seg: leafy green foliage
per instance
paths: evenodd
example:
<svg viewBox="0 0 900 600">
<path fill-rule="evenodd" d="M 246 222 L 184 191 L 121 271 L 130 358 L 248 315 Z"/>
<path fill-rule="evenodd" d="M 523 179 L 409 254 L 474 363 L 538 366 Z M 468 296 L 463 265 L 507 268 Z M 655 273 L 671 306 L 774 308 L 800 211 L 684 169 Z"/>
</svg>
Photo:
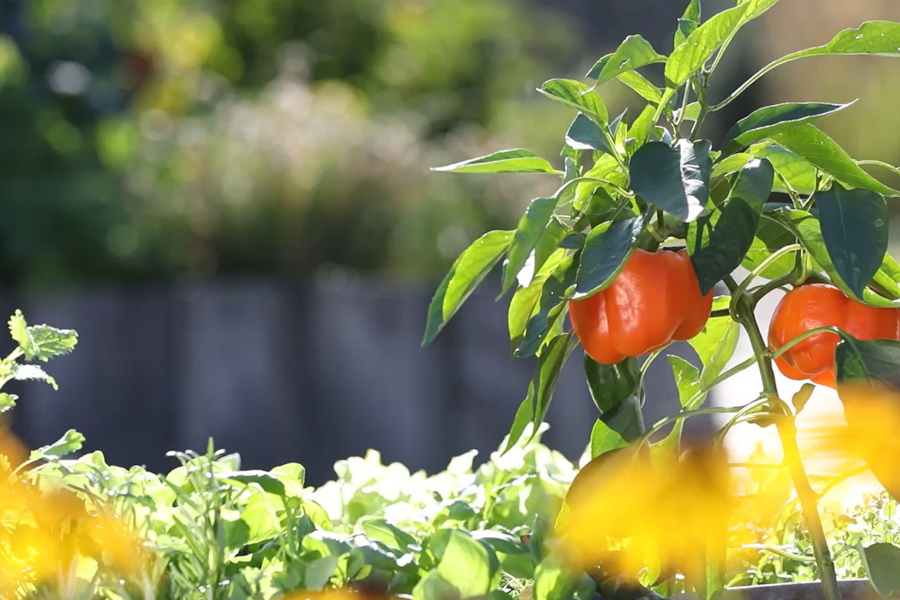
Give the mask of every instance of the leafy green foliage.
<svg viewBox="0 0 900 600">
<path fill-rule="evenodd" d="M 775 142 L 802 157 L 820 169 L 848 186 L 868 189 L 886 196 L 894 196 L 900 193 L 880 182 L 866 172 L 831 138 L 811 124 L 804 124 L 772 136 Z"/>
<path fill-rule="evenodd" d="M 893 597 L 900 592 L 900 548 L 890 543 L 879 543 L 862 548 L 861 556 L 872 583 L 881 598 Z"/>
<path fill-rule="evenodd" d="M 400 464 L 383 464 L 377 451 L 337 462 L 335 479 L 316 489 L 305 487 L 301 465 L 287 464 L 268 471 L 240 471 L 240 456 L 210 449 L 204 454 L 174 452 L 181 464 L 166 475 L 155 475 L 138 466 L 127 469 L 108 465 L 102 453 L 93 452 L 76 459 L 59 457 L 76 448 L 61 442 L 40 450 L 44 462 L 31 475 L 46 489 L 70 487 L 84 498 L 107 501 L 121 514 L 133 515 L 140 530 L 154 539 L 154 550 L 162 559 L 161 570 L 145 573 L 156 598 L 193 598 L 199 587 L 212 586 L 218 598 L 271 598 L 294 591 L 350 586 L 421 598 L 469 597 L 502 594 L 519 596 L 524 586 L 537 579 L 535 591 L 560 600 L 571 598 L 570 581 L 581 582 L 581 574 L 564 571 L 556 559 L 545 555 L 543 536 L 534 524 L 554 520 L 576 467 L 559 454 L 538 443 L 536 435 L 529 444 L 516 444 L 503 455 L 495 451 L 482 466 L 474 466 L 474 451 L 452 459 L 446 470 L 431 476 L 410 472 Z M 121 598 L 123 591 L 115 582 L 99 581 L 93 597 Z M 531 546 L 521 540 L 530 534 Z"/>
</svg>

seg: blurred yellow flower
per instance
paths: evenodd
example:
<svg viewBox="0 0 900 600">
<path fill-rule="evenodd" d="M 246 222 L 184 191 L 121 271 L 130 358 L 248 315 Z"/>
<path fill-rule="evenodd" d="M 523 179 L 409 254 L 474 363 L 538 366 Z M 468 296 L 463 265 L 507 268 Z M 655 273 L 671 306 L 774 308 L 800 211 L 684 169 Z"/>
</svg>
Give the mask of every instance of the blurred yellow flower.
<svg viewBox="0 0 900 600">
<path fill-rule="evenodd" d="M 838 419 L 822 419 L 808 431 L 809 441 L 808 452 L 810 456 L 826 460 L 829 465 L 830 474 L 835 476 L 856 471 L 865 463 L 886 490 L 896 498 L 900 498 L 900 437 L 900 394 L 885 388 L 859 384 L 842 384 L 838 389 L 844 408 L 845 422 Z"/>
<path fill-rule="evenodd" d="M 706 451 L 686 453 L 681 460 L 657 460 L 651 463 L 650 458 L 629 448 L 602 455 L 587 465 L 576 478 L 566 498 L 566 505 L 557 523 L 558 531 L 572 560 L 583 569 L 590 570 L 598 567 L 635 575 L 646 567 L 657 568 L 662 572 L 679 571 L 689 578 L 699 578 L 704 571 L 706 550 L 711 544 L 724 550 L 729 519 L 737 503 L 726 462 L 720 454 Z"/>
<path fill-rule="evenodd" d="M 152 556 L 135 531 L 121 518 L 103 509 L 88 509 L 83 500 L 68 490 L 42 490 L 14 470 L 25 460 L 24 448 L 9 435 L 0 437 L 0 597 L 14 597 L 16 593 L 37 585 L 50 585 L 70 573 L 76 572 L 82 561 L 89 560 L 100 570 L 134 580 L 147 571 Z"/>
</svg>

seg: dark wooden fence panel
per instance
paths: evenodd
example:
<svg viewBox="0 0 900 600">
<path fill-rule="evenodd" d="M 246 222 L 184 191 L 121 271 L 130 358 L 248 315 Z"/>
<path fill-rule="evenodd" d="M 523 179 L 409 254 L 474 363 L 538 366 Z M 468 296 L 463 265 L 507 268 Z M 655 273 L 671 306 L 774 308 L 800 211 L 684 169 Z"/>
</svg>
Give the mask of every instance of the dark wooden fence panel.
<svg viewBox="0 0 900 600">
<path fill-rule="evenodd" d="M 78 329 L 81 338 L 76 352 L 47 365 L 60 384 L 59 392 L 35 383 L 15 386 L 21 397 L 14 427 L 30 445 L 48 443 L 72 426 L 88 436 L 87 449 L 102 449 L 111 462 L 165 469 L 175 464 L 163 455 L 170 449 L 204 449 L 210 435 L 218 446 L 241 453 L 247 467 L 269 467 L 292 460 L 306 464 L 312 483 L 328 479 L 334 461 L 376 447 L 386 459 L 433 471 L 442 468 L 450 457 L 473 448 L 485 453 L 494 450 L 507 430 L 531 376 L 533 361 L 510 358 L 506 329 L 506 302 L 494 302 L 491 292 L 476 293 L 431 347 L 419 347 L 431 289 L 411 286 L 397 287 L 378 282 L 334 283 L 290 283 L 273 280 L 220 281 L 129 289 L 109 288 L 88 289 L 62 297 L 2 296 L 0 308 L 21 307 L 30 321 Z M 596 413 L 583 383 L 578 351 L 564 369 L 548 419 L 552 426 L 544 440 L 573 458 L 583 450 Z M 653 420 L 676 409 L 677 397 L 668 367 L 662 359 L 649 370 L 647 420 Z M 685 344 L 671 347 L 675 353 L 692 354 Z"/>
</svg>

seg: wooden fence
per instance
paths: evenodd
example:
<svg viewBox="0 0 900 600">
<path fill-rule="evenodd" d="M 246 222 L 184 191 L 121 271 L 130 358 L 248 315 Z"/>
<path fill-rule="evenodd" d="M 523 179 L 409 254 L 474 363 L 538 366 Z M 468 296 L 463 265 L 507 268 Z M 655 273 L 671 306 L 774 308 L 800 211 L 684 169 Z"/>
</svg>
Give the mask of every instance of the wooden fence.
<svg viewBox="0 0 900 600">
<path fill-rule="evenodd" d="M 431 289 L 369 281 L 289 283 L 275 280 L 221 280 L 134 288 L 100 287 L 54 297 L 1 294 L 0 306 L 7 314 L 19 306 L 31 322 L 78 329 L 80 340 L 75 352 L 46 366 L 59 383 L 59 392 L 38 383 L 16 384 L 21 404 L 14 417 L 14 428 L 30 445 L 49 443 L 70 427 L 87 435 L 87 450 L 100 449 L 116 464 L 144 464 L 153 469 L 169 469 L 175 461 L 164 456 L 169 449 L 204 449 L 208 436 L 214 436 L 217 446 L 241 453 L 246 467 L 269 467 L 292 460 L 306 464 L 311 483 L 328 479 L 334 460 L 376 448 L 388 459 L 431 471 L 443 468 L 450 457 L 473 448 L 485 453 L 497 447 L 508 428 L 527 387 L 534 362 L 510 358 L 505 317 L 506 302 L 493 302 L 490 283 L 484 293 L 476 293 L 431 347 L 419 347 Z M 544 440 L 573 458 L 585 447 L 596 413 L 583 382 L 578 352 L 565 367 L 548 420 L 552 426 Z M 648 420 L 674 411 L 678 401 L 668 366 L 662 359 L 649 371 Z M 673 347 L 674 353 L 692 352 L 683 344 Z"/>
</svg>

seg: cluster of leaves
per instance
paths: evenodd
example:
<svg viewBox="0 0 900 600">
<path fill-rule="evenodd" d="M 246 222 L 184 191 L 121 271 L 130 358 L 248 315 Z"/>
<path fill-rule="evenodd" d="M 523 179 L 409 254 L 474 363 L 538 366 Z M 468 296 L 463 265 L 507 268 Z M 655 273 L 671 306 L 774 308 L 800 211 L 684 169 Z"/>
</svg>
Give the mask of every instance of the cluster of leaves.
<svg viewBox="0 0 900 600">
<path fill-rule="evenodd" d="M 741 28 L 771 8 L 778 0 L 739 0 L 735 6 L 702 21 L 699 1 L 692 0 L 679 22 L 670 56 L 661 55 L 642 36 L 630 36 L 612 53 L 600 59 L 587 75 L 588 81 L 553 79 L 540 86 L 541 94 L 578 111 L 565 136 L 561 169 L 527 149 L 506 150 L 437 169 L 459 173 L 535 173 L 562 177 L 562 184 L 553 195 L 533 200 L 514 231 L 490 231 L 462 253 L 439 288 L 430 306 L 424 342 L 430 343 L 497 262 L 502 262 L 502 293 L 513 292 L 509 310 L 509 330 L 514 355 L 539 357 L 534 377 L 513 425 L 514 440 L 527 422 L 542 422 L 560 369 L 577 341 L 565 325 L 566 302 L 589 297 L 610 285 L 636 248 L 687 247 L 704 295 L 723 279 L 732 289 L 730 316 L 737 322 L 735 308 L 750 289 L 752 302 L 776 288 L 808 281 L 830 281 L 851 296 L 874 306 L 894 306 L 900 297 L 900 266 L 888 253 L 886 197 L 900 194 L 862 169 L 868 162 L 855 160 L 812 122 L 845 109 L 850 105 L 798 102 L 760 108 L 733 125 L 715 151 L 712 142 L 698 137 L 706 115 L 724 107 L 764 74 L 783 64 L 808 57 L 859 54 L 900 57 L 900 24 L 882 21 L 864 23 L 860 28 L 841 32 L 825 45 L 796 52 L 772 62 L 717 105 L 710 102 L 706 89 L 724 52 Z M 710 338 L 716 319 L 696 345 L 704 362 L 704 375 L 674 361 L 680 389 L 706 390 L 735 350 L 729 336 Z M 610 80 L 618 80 L 646 100 L 646 107 L 633 118 L 626 112 L 612 119 L 597 88 Z M 639 68 L 662 64 L 662 86 L 638 72 Z M 730 276 L 740 265 L 752 272 L 739 287 Z M 771 280 L 758 288 L 750 288 L 757 276 Z M 724 314 L 725 299 L 715 314 Z"/>
<path fill-rule="evenodd" d="M 94 452 L 75 459 L 48 459 L 29 474 L 43 486 L 68 489 L 85 498 L 101 498 L 131 520 L 158 558 L 145 576 L 158 598 L 275 598 L 292 591 L 351 586 L 381 593 L 408 594 L 419 600 L 490 595 L 498 600 L 518 595 L 537 577 L 536 598 L 558 598 L 562 567 L 544 560 L 544 537 L 576 469 L 566 458 L 538 443 L 519 445 L 502 456 L 497 452 L 481 467 L 473 467 L 474 452 L 453 459 L 445 471 L 431 476 L 410 472 L 400 464 L 383 465 L 377 452 L 336 463 L 337 478 L 317 489 L 305 487 L 303 466 L 291 463 L 266 471 L 241 470 L 239 456 L 209 449 L 206 454 L 173 453 L 183 464 L 166 475 L 154 475 L 137 466 L 127 469 L 107 465 L 101 452 Z M 94 593 L 107 597 L 142 597 L 115 577 L 95 584 Z"/>
</svg>

